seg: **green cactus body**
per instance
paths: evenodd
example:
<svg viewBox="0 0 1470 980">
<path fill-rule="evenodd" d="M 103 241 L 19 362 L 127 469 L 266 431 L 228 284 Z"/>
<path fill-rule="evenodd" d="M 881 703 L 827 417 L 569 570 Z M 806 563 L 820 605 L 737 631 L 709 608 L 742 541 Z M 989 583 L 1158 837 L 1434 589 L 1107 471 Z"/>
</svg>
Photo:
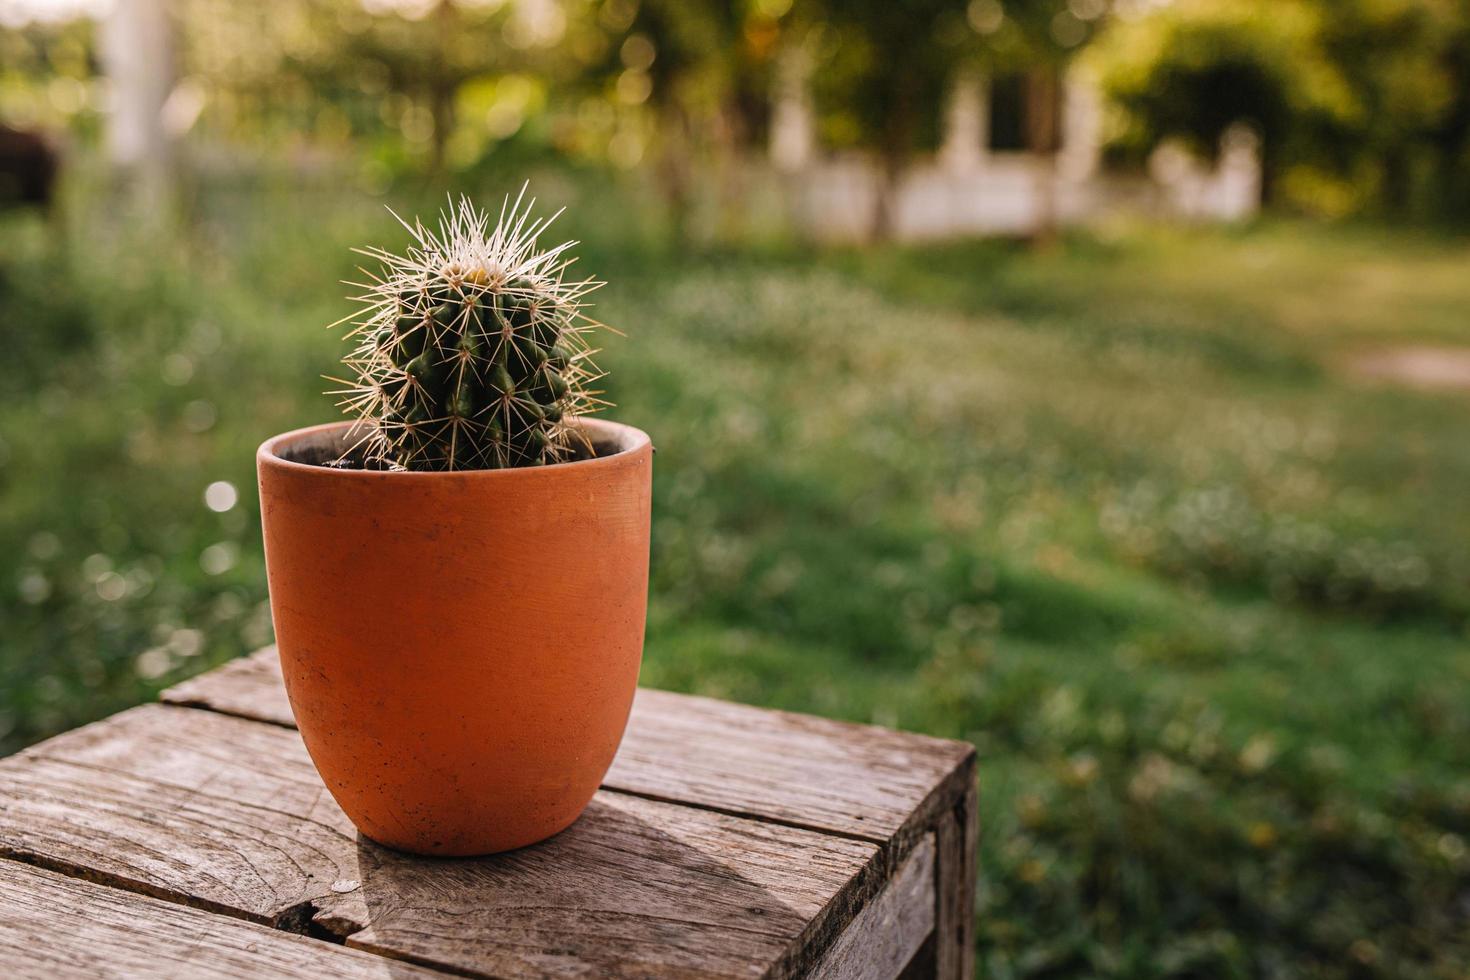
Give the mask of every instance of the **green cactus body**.
<svg viewBox="0 0 1470 980">
<path fill-rule="evenodd" d="M 540 251 L 536 239 L 550 221 L 531 221 L 523 192 L 494 225 L 466 199 L 443 215 L 438 232 L 405 223 L 417 241 L 403 257 L 374 249 L 364 253 L 384 261 L 383 273 L 371 284 L 352 334 L 358 345 L 345 361 L 358 375 L 342 404 L 359 418 L 360 442 L 371 462 L 397 469 L 442 471 L 533 466 L 564 460 L 576 454 L 580 444 L 575 420 L 601 403 L 587 385 L 599 378 L 585 334 L 597 325 L 583 315 L 581 297 L 601 283 L 565 280 L 567 244 Z"/>
</svg>

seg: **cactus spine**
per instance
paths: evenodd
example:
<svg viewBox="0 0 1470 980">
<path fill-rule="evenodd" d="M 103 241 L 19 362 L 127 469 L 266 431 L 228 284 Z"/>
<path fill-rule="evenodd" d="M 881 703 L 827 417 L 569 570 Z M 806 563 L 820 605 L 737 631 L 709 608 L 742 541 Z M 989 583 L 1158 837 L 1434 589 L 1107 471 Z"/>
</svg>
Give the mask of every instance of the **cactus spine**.
<svg viewBox="0 0 1470 980">
<path fill-rule="evenodd" d="M 583 445 L 574 419 L 602 404 L 588 385 L 602 376 L 593 363 L 585 334 L 598 325 L 583 314 L 582 297 L 602 283 L 566 279 L 571 242 L 541 250 L 536 240 L 553 219 L 533 219 L 524 188 L 513 203 L 508 197 L 495 224 L 465 197 L 442 214 L 437 230 L 401 221 L 415 240 L 403 256 L 373 248 L 359 251 L 382 262 L 380 274 L 371 275 L 350 335 L 356 346 L 343 362 L 355 373 L 341 405 L 357 418 L 354 442 L 370 464 L 404 470 L 460 470 L 532 466 L 567 460 Z"/>
</svg>

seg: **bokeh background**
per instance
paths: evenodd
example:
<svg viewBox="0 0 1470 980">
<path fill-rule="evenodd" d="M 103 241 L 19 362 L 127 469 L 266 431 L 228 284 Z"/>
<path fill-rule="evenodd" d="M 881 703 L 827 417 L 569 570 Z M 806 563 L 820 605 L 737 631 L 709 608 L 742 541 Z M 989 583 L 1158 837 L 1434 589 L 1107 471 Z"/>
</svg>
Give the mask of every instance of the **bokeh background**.
<svg viewBox="0 0 1470 980">
<path fill-rule="evenodd" d="M 253 473 L 253 448 L 269 434 L 336 417 L 329 389 L 359 245 L 404 244 L 385 207 L 430 218 L 453 192 L 492 206 L 526 180 L 605 287 L 594 312 L 627 335 L 604 337 L 613 416 L 649 429 L 659 447 L 646 684 L 970 739 L 980 750 L 982 849 L 977 917 L 980 970 L 991 977 L 1470 977 L 1470 193 L 1470 7 L 1456 0 L 334 0 L 0 0 L 0 751 L 9 751 L 153 696 L 161 687 L 271 641 Z"/>
</svg>

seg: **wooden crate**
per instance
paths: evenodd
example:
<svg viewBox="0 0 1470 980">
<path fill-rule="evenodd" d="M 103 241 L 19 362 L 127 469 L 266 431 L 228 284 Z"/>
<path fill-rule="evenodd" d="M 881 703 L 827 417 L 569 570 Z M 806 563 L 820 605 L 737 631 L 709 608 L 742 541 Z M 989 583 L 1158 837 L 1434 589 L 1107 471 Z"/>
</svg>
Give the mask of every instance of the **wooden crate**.
<svg viewBox="0 0 1470 980">
<path fill-rule="evenodd" d="M 408 857 L 359 836 L 322 785 L 295 730 L 274 651 L 268 649 L 165 691 L 162 704 L 140 706 L 0 761 L 0 976 L 152 976 L 833 977 L 969 976 L 976 832 L 974 752 L 967 744 L 653 690 L 639 690 L 621 753 L 587 811 L 572 827 L 542 844 L 494 857 L 449 860 Z"/>
</svg>

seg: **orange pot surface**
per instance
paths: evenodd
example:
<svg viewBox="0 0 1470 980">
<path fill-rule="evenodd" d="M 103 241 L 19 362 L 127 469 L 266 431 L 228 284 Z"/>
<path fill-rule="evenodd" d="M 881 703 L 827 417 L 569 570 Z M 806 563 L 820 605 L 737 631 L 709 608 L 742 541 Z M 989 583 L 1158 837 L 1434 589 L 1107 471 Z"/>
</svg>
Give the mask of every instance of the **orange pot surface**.
<svg viewBox="0 0 1470 980">
<path fill-rule="evenodd" d="M 349 423 L 300 430 L 266 441 L 257 455 L 270 598 L 287 690 L 303 739 L 326 785 L 351 820 L 369 838 L 400 850 L 437 855 L 483 854 L 524 846 L 563 830 L 583 811 L 613 759 L 628 718 L 642 655 L 648 576 L 652 445 L 640 430 L 604 421 L 585 421 L 593 440 L 617 445 L 613 455 L 543 467 L 446 473 L 407 473 L 336 469 L 290 459 L 318 448 L 335 456 Z"/>
</svg>

